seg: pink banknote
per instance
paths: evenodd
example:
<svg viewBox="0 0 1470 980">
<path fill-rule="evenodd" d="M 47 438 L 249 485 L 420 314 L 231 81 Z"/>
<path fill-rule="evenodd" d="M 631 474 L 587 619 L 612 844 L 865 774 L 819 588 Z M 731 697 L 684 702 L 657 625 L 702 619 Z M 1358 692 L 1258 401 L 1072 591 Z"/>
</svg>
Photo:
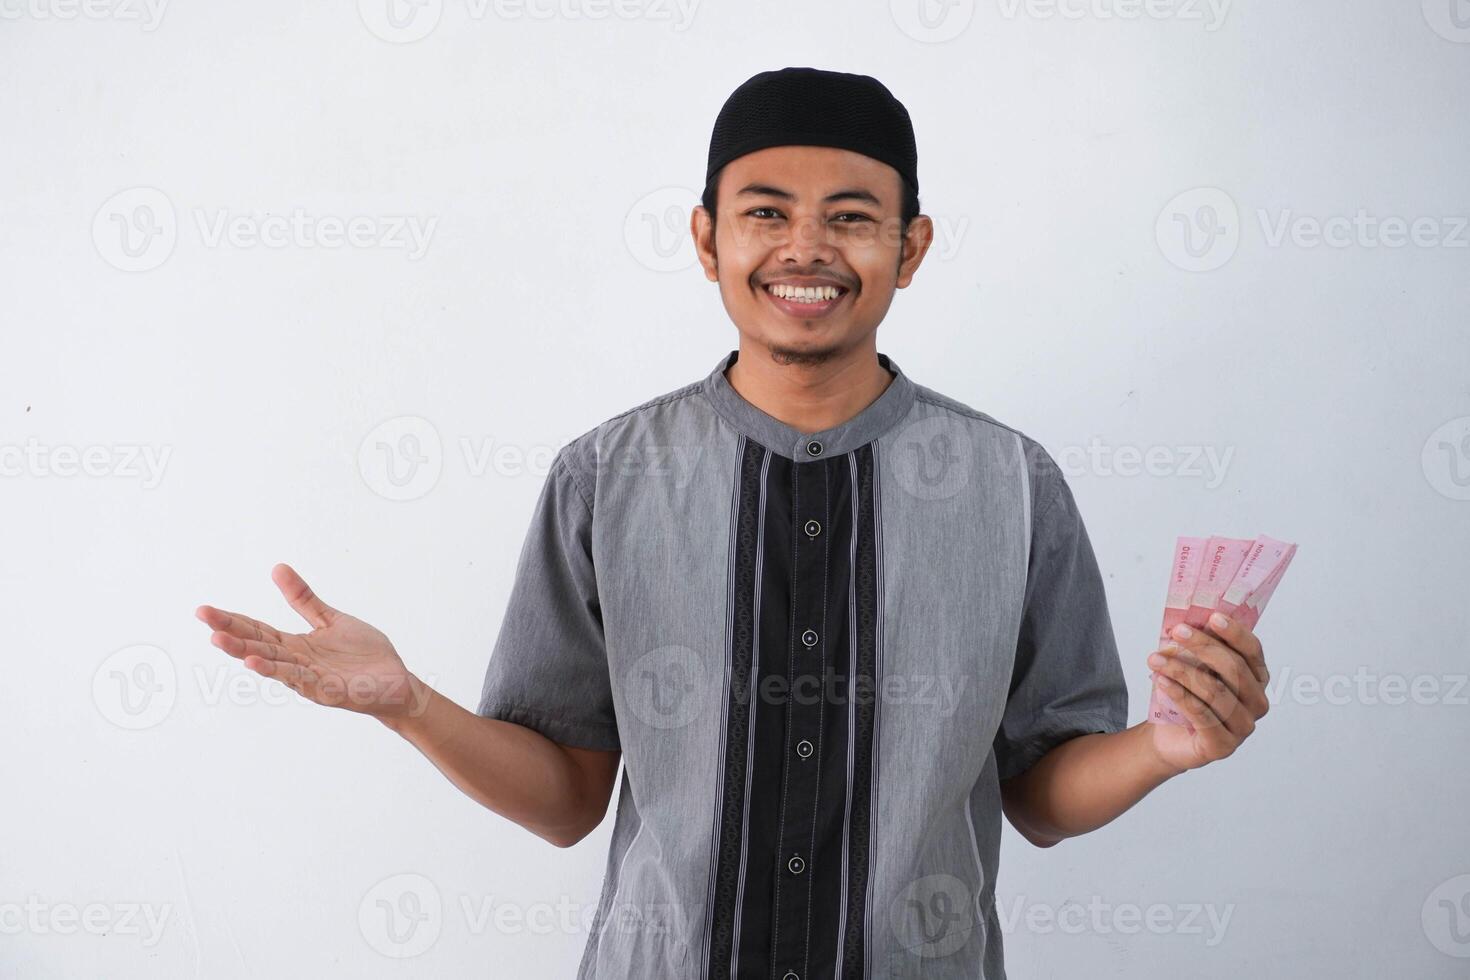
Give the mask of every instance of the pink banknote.
<svg viewBox="0 0 1470 980">
<path fill-rule="evenodd" d="M 1263 536 L 1250 540 L 1215 536 L 1208 538 L 1182 537 L 1177 538 L 1159 645 L 1171 641 L 1170 630 L 1179 623 L 1203 629 L 1211 612 L 1219 610 L 1253 630 L 1296 551 L 1296 545 Z M 1155 723 L 1180 725 L 1193 732 L 1193 726 L 1155 682 L 1151 695 L 1148 718 Z M 1186 651 L 1181 651 L 1181 658 L 1197 666 L 1199 662 Z"/>
<path fill-rule="evenodd" d="M 1210 537 L 1207 542 L 1203 564 L 1195 586 L 1187 621 L 1190 626 L 1204 626 L 1211 612 L 1215 611 L 1227 589 L 1244 562 L 1253 544 L 1252 540 L 1221 537 Z"/>
<path fill-rule="evenodd" d="M 1225 591 L 1219 603 L 1220 610 L 1251 629 L 1256 625 L 1265 606 L 1285 572 L 1296 552 L 1296 545 L 1263 536 L 1257 538 L 1241 567 Z"/>
<path fill-rule="evenodd" d="M 1178 537 L 1176 544 L 1160 635 L 1161 642 L 1168 639 L 1169 631 L 1176 625 L 1186 622 L 1206 553 L 1207 539 L 1195 537 Z"/>
</svg>

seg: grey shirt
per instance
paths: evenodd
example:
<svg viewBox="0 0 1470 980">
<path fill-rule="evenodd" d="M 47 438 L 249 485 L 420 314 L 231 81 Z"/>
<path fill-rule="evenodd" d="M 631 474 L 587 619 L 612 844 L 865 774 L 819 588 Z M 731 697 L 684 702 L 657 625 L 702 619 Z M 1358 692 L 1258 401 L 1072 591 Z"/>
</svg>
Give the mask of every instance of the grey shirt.
<svg viewBox="0 0 1470 980">
<path fill-rule="evenodd" d="M 805 435 L 743 400 L 723 373 L 739 354 L 731 350 L 706 377 L 609 419 L 560 448 L 541 490 L 484 684 L 478 714 L 522 724 L 568 746 L 621 750 L 624 764 L 604 882 L 578 978 L 1005 977 L 994 891 L 1001 829 L 1000 781 L 1022 772 L 1066 738 L 1126 727 L 1127 693 L 1097 563 L 1070 489 L 1051 455 L 1018 430 L 910 380 L 886 354 L 877 355 L 893 379 L 875 402 L 836 428 Z"/>
</svg>

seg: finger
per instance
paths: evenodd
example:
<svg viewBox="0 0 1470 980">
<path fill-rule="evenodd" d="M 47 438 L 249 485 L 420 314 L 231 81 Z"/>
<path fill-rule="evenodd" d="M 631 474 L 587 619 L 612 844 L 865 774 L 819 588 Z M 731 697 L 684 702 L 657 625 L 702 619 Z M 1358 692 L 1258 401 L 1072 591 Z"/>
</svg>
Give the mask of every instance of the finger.
<svg viewBox="0 0 1470 980">
<path fill-rule="evenodd" d="M 1157 681 L 1162 692 L 1168 696 L 1202 741 L 1205 755 L 1211 760 L 1229 757 L 1244 739 L 1229 729 L 1211 707 L 1171 678 L 1160 676 Z"/>
<path fill-rule="evenodd" d="M 308 700 L 327 706 L 341 706 L 342 700 L 321 687 L 319 675 L 308 665 L 299 665 L 258 657 L 252 654 L 243 659 L 245 666 L 261 675 L 279 680 L 288 687 Z"/>
<path fill-rule="evenodd" d="M 1205 667 L 1223 681 L 1240 702 L 1257 717 L 1265 714 L 1268 707 L 1267 700 L 1262 684 L 1240 652 L 1218 640 L 1213 635 L 1195 629 L 1190 636 L 1164 645 L 1160 652 L 1168 654 L 1171 648 L 1176 651 L 1184 663 Z"/>
<path fill-rule="evenodd" d="M 1241 703 L 1229 686 L 1210 670 L 1183 662 L 1177 654 L 1160 651 L 1166 661 L 1154 670 L 1174 685 L 1163 684 L 1164 690 L 1179 705 L 1176 691 L 1182 692 L 1202 705 L 1209 715 L 1204 724 L 1223 726 L 1241 739 L 1248 735 L 1254 724 L 1247 712 L 1241 710 Z"/>
<path fill-rule="evenodd" d="M 339 613 L 320 599 L 297 573 L 288 565 L 281 563 L 272 568 L 272 579 L 293 609 L 315 628 L 326 628 Z"/>
<path fill-rule="evenodd" d="M 275 678 L 299 693 L 304 693 L 303 688 L 314 680 L 314 676 L 308 669 L 301 666 L 251 654 L 243 658 L 244 666 L 263 676 Z"/>
<path fill-rule="evenodd" d="M 251 639 L 244 639 L 230 633 L 217 631 L 211 635 L 211 643 L 229 655 L 243 660 L 246 656 L 254 656 L 283 663 L 300 663 L 300 659 L 280 644 L 269 643 Z"/>
<path fill-rule="evenodd" d="M 1224 680 L 1244 708 L 1255 718 L 1263 717 L 1269 709 L 1269 701 L 1263 682 L 1249 662 L 1239 651 L 1211 637 L 1194 648 L 1197 658 Z"/>
<path fill-rule="evenodd" d="M 241 614 L 225 611 L 205 604 L 196 609 L 196 617 L 215 630 L 225 632 L 242 638 L 277 643 L 283 642 L 283 636 L 278 630 L 262 622 Z"/>
<path fill-rule="evenodd" d="M 1221 612 L 1216 612 L 1211 615 L 1207 629 L 1241 655 L 1259 681 L 1264 685 L 1269 679 L 1269 671 L 1266 666 L 1263 647 L 1259 640 L 1252 631 L 1239 622 Z"/>
<path fill-rule="evenodd" d="M 1214 727 L 1223 728 L 1224 724 L 1217 714 L 1180 682 L 1166 674 L 1163 668 L 1158 668 L 1150 673 L 1151 683 L 1161 693 L 1167 695 L 1173 705 L 1180 713 L 1189 715 L 1192 727 L 1196 729 Z"/>
</svg>

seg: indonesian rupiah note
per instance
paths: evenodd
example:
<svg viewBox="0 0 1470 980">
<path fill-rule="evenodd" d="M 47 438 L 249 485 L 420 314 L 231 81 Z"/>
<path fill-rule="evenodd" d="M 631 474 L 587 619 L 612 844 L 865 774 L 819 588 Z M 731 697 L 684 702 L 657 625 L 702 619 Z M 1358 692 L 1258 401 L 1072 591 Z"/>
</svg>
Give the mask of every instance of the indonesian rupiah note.
<svg viewBox="0 0 1470 980">
<path fill-rule="evenodd" d="M 1171 642 L 1170 630 L 1180 623 L 1196 628 L 1204 628 L 1211 613 L 1218 610 L 1253 630 L 1295 554 L 1296 545 L 1262 535 L 1252 540 L 1214 536 L 1206 538 L 1180 536 L 1176 541 L 1159 645 Z M 1154 672 L 1149 675 L 1155 681 L 1151 693 L 1148 718 L 1155 723 L 1180 725 L 1193 732 L 1194 728 L 1170 698 L 1159 689 Z M 1179 655 L 1186 662 L 1199 667 L 1199 661 L 1183 649 Z"/>
</svg>

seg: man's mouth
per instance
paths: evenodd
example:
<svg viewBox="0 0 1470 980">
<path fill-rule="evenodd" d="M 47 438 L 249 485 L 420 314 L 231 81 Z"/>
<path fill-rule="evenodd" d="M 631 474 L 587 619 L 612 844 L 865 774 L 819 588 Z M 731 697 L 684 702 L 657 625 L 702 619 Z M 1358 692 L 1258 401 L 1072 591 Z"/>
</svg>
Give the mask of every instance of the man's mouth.
<svg viewBox="0 0 1470 980">
<path fill-rule="evenodd" d="M 777 308 L 791 316 L 808 319 L 827 315 L 840 305 L 850 291 L 845 287 L 833 285 L 799 286 L 777 283 L 763 286 L 763 290 Z"/>
</svg>

